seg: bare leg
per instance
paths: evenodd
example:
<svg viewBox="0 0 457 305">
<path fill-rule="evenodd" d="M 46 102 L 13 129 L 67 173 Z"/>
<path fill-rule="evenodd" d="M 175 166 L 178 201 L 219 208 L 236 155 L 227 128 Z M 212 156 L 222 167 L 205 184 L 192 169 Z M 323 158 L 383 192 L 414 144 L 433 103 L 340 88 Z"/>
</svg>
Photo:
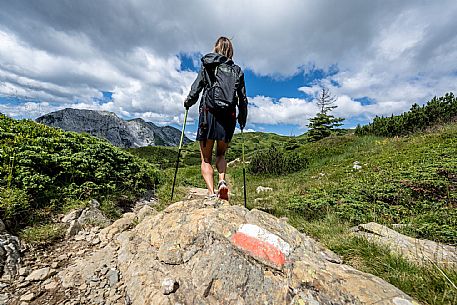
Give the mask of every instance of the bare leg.
<svg viewBox="0 0 457 305">
<path fill-rule="evenodd" d="M 216 167 L 218 171 L 219 175 L 219 181 L 224 180 L 225 180 L 225 178 L 227 163 L 225 159 L 225 153 L 228 147 L 228 144 L 223 141 L 217 141 L 216 163 Z"/>
<path fill-rule="evenodd" d="M 201 172 L 204 179 L 206 183 L 208 190 L 208 194 L 210 195 L 214 194 L 214 173 L 212 165 L 212 151 L 214 143 L 214 140 L 206 140 L 206 145 L 204 145 L 204 141 L 200 141 L 201 163 Z"/>
</svg>

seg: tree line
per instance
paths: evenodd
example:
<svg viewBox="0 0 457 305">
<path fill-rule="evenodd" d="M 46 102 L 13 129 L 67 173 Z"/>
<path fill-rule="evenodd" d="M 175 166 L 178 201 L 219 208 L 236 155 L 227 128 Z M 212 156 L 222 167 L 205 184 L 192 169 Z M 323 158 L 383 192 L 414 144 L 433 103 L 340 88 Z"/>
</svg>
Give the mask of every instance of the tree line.
<svg viewBox="0 0 457 305">
<path fill-rule="evenodd" d="M 363 126 L 358 125 L 355 130 L 355 134 L 360 136 L 365 135 L 385 136 L 386 137 L 401 136 L 424 130 L 429 127 L 438 124 L 446 123 L 455 120 L 457 117 L 457 99 L 452 92 L 450 92 L 441 97 L 435 97 L 424 105 L 420 106 L 417 103 L 413 104 L 409 111 L 399 115 L 387 117 L 380 117 L 376 116 L 373 120 L 373 122 Z"/>
</svg>

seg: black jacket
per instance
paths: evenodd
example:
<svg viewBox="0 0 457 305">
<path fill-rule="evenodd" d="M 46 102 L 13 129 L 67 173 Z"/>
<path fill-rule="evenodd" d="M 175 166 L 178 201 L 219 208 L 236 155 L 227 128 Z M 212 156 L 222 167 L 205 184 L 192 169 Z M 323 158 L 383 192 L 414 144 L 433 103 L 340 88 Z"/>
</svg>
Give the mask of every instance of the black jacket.
<svg viewBox="0 0 457 305">
<path fill-rule="evenodd" d="M 201 58 L 202 66 L 195 81 L 193 83 L 190 91 L 184 103 L 187 108 L 195 104 L 198 100 L 199 95 L 202 90 L 207 88 L 208 84 L 207 79 L 211 79 L 215 69 L 219 64 L 224 63 L 231 65 L 238 71 L 238 79 L 236 85 L 236 94 L 238 98 L 238 107 L 239 111 L 238 120 L 240 127 L 245 127 L 247 116 L 247 107 L 248 101 L 246 95 L 244 76 L 243 70 L 230 59 L 217 53 L 209 53 Z"/>
</svg>

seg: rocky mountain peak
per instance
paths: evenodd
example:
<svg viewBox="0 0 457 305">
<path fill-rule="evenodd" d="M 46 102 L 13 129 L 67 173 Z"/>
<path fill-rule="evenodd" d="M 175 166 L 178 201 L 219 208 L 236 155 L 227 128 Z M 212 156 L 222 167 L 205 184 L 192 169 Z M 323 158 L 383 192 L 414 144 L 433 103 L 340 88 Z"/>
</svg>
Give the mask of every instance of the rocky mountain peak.
<svg viewBox="0 0 457 305">
<path fill-rule="evenodd" d="M 36 119 L 37 122 L 53 127 L 61 128 L 66 131 L 85 132 L 97 137 L 106 139 L 116 146 L 126 148 L 161 145 L 168 146 L 178 146 L 180 138 L 180 130 L 170 126 L 166 126 L 160 127 L 151 122 L 147 122 L 140 118 L 136 118 L 131 120 L 124 120 L 119 117 L 114 112 L 67 108 L 47 114 Z M 185 136 L 184 143 L 189 143 L 192 141 Z"/>
</svg>

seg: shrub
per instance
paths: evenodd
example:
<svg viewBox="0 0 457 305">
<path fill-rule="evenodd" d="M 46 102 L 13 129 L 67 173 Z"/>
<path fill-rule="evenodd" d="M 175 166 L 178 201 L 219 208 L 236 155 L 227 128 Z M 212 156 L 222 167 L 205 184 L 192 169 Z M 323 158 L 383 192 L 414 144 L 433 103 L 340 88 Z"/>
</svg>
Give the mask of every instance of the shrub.
<svg viewBox="0 0 457 305">
<path fill-rule="evenodd" d="M 0 216 L 14 218 L 16 223 L 26 224 L 33 219 L 40 209 L 50 212 L 54 210 L 61 210 L 69 198 L 78 201 L 93 198 L 100 199 L 109 195 L 132 194 L 136 196 L 141 196 L 145 192 L 154 188 L 159 181 L 158 171 L 147 162 L 119 148 L 115 147 L 108 142 L 88 135 L 71 132 L 66 132 L 27 120 L 16 120 L 0 115 L 0 187 L 3 187 L 0 209 Z M 20 218 L 22 211 L 28 208 L 27 217 Z"/>
<path fill-rule="evenodd" d="M 444 96 L 439 98 L 435 97 L 425 105 L 421 106 L 417 104 L 412 105 L 410 110 L 400 115 L 388 117 L 375 117 L 372 123 L 364 126 L 358 125 L 355 131 L 355 135 L 368 135 L 385 136 L 389 137 L 406 135 L 415 132 L 421 131 L 436 124 L 451 122 L 453 120 L 457 117 L 457 99 L 453 93 L 448 93 Z"/>
<path fill-rule="evenodd" d="M 27 193 L 23 190 L 15 188 L 0 188 L 0 218 L 8 222 L 26 213 L 30 205 L 29 200 Z"/>
<path fill-rule="evenodd" d="M 268 174 L 277 175 L 291 173 L 306 168 L 308 164 L 307 158 L 295 152 L 286 152 L 277 149 L 272 145 L 268 150 L 260 151 L 254 154 L 249 164 L 248 170 L 254 174 Z"/>
</svg>

